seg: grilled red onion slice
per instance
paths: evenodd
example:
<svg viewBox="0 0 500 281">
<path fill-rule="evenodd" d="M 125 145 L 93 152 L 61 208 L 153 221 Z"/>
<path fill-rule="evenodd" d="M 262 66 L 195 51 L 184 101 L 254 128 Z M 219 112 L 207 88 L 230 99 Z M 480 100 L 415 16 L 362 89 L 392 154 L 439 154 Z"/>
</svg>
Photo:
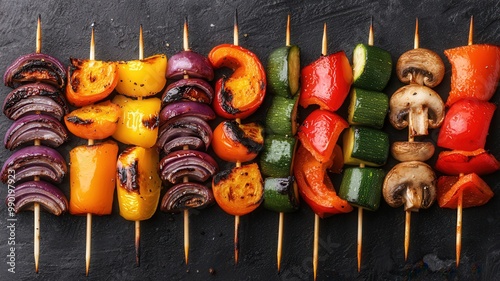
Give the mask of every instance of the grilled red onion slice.
<svg viewBox="0 0 500 281">
<path fill-rule="evenodd" d="M 45 210 L 57 216 L 58 216 L 67 211 L 68 207 L 68 201 L 62 191 L 52 184 L 44 181 L 30 181 L 19 184 L 15 188 L 15 205 L 14 209 L 16 213 L 25 210 L 33 210 L 33 203 L 39 203 L 43 208 Z M 9 197 L 6 198 L 6 204 L 9 200 Z"/>
<path fill-rule="evenodd" d="M 215 200 L 214 199 L 212 190 L 203 185 L 196 183 L 182 183 L 174 186 L 167 191 L 162 200 L 161 205 L 161 210 L 164 212 L 169 212 L 176 213 L 186 209 L 195 208 L 201 209 L 213 204 Z"/>
<path fill-rule="evenodd" d="M 205 81 L 200 79 L 194 78 L 190 78 L 177 81 L 169 85 L 166 89 L 162 96 L 162 107 L 172 102 L 184 100 L 198 102 L 207 104 L 211 104 L 214 96 L 214 91 L 210 85 Z"/>
<path fill-rule="evenodd" d="M 174 138 L 169 141 L 163 146 L 163 150 L 165 153 L 165 155 L 167 155 L 174 151 L 178 150 L 182 150 L 187 145 L 188 149 L 195 150 L 205 149 L 205 143 L 197 136 L 180 136 Z"/>
<path fill-rule="evenodd" d="M 35 140 L 40 140 L 42 144 L 52 147 L 58 147 L 68 139 L 68 134 L 64 126 L 55 118 L 49 115 L 37 114 L 30 114 L 32 115 L 27 115 L 18 119 L 10 126 L 5 135 L 4 140 L 4 144 L 7 149 L 12 150 L 26 143 L 31 143 Z"/>
<path fill-rule="evenodd" d="M 55 150 L 51 148 L 43 146 L 29 146 L 14 152 L 4 163 L 0 174 L 2 182 L 6 183 L 9 179 L 9 174 L 15 182 L 22 182 L 34 176 L 39 176 L 42 178 L 58 183 L 62 182 L 63 178 L 67 172 L 67 166 L 63 157 Z"/>
<path fill-rule="evenodd" d="M 170 119 L 160 126 L 158 139 L 157 142 L 157 147 L 162 150 L 168 142 L 173 139 L 178 137 L 187 136 L 198 136 L 205 144 L 205 149 L 208 149 L 212 139 L 213 134 L 212 130 L 207 122 L 200 118 L 193 116 L 180 116 Z"/>
<path fill-rule="evenodd" d="M 202 182 L 206 181 L 218 171 L 218 165 L 212 157 L 206 153 L 194 150 L 179 150 L 171 153 L 162 159 L 159 166 L 160 172 L 160 177 L 163 181 L 167 181 L 175 184 L 183 179 L 183 177 L 187 177 L 191 180 Z"/>
<path fill-rule="evenodd" d="M 60 88 L 64 88 L 67 74 L 66 69 L 59 60 L 46 54 L 36 53 L 24 55 L 16 59 L 7 69 L 3 77 L 5 85 L 14 88 L 26 83 L 39 82 L 50 84 Z"/>
<path fill-rule="evenodd" d="M 199 78 L 205 79 L 209 81 L 213 80 L 214 76 L 213 68 L 207 58 L 195 52 L 191 51 L 183 51 L 174 55 L 169 59 L 166 74 L 167 79 L 182 79 L 185 74 L 189 75 L 190 77 Z"/>
<path fill-rule="evenodd" d="M 190 101 L 179 101 L 177 102 L 169 103 L 161 110 L 160 115 L 160 124 L 165 122 L 172 118 L 179 116 L 195 116 L 200 118 L 206 121 L 215 119 L 216 117 L 215 113 L 209 105 L 202 103 Z"/>
<path fill-rule="evenodd" d="M 29 113 L 37 113 L 42 112 L 53 116 L 59 120 L 62 120 L 62 117 L 70 111 L 65 100 L 57 89 L 47 84 L 39 83 L 29 84 L 23 85 L 10 92 L 4 100 L 3 107 L 4 114 L 10 119 L 15 120 Z"/>
</svg>

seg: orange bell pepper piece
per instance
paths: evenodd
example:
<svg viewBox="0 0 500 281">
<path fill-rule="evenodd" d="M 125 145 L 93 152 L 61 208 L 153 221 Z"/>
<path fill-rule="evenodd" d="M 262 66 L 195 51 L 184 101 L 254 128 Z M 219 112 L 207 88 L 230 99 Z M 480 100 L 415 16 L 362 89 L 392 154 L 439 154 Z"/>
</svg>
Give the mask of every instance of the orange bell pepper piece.
<svg viewBox="0 0 500 281">
<path fill-rule="evenodd" d="M 496 90 L 500 77 L 500 46 L 481 44 L 476 44 L 449 49 L 444 51 L 452 66 L 451 89 L 446 105 L 450 106 L 457 101 L 464 98 L 472 98 L 484 101 L 488 101 L 492 97 Z"/>
<path fill-rule="evenodd" d="M 107 141 L 90 146 L 84 145 L 75 147 L 70 152 L 70 199 L 69 210 L 72 215 L 84 215 L 88 213 L 96 215 L 104 215 L 111 214 L 115 185 L 116 169 L 118 150 L 118 146 L 116 142 L 112 141 Z"/>
<path fill-rule="evenodd" d="M 462 193 L 462 207 L 465 208 L 479 206 L 486 204 L 493 196 L 494 194 L 488 184 L 481 179 L 476 173 L 472 173 L 461 177 L 455 176 L 442 176 L 438 179 L 437 186 L 437 191 L 438 203 L 440 207 L 456 209 L 457 207 L 460 193 Z"/>
<path fill-rule="evenodd" d="M 109 101 L 105 101 L 98 104 L 87 105 L 71 112 L 64 117 L 64 121 L 66 126 L 70 132 L 80 138 L 97 140 L 104 139 L 111 136 L 116 131 L 117 127 L 118 121 L 122 114 L 119 106 Z"/>
<path fill-rule="evenodd" d="M 104 99 L 112 93 L 118 82 L 118 70 L 115 62 L 110 62 L 82 59 L 76 59 L 72 58 L 68 73 L 68 82 L 66 88 L 66 97 L 69 103 L 74 106 L 80 107 L 94 103 Z"/>
</svg>

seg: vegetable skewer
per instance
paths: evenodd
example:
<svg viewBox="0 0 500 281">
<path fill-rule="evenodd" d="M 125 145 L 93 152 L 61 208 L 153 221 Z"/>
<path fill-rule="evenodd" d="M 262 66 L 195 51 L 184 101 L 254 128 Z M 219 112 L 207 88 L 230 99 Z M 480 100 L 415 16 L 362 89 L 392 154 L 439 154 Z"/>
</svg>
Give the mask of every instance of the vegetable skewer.
<svg viewBox="0 0 500 281">
<path fill-rule="evenodd" d="M 235 163 L 235 167 L 228 170 L 222 171 L 215 175 L 212 181 L 212 188 L 215 199 L 220 207 L 227 213 L 235 217 L 234 228 L 234 262 L 238 264 L 239 254 L 239 231 L 240 217 L 256 209 L 262 202 L 264 190 L 262 176 L 257 163 L 243 164 L 241 163 L 252 161 L 262 149 L 264 141 L 263 127 L 255 122 L 246 124 L 241 123 L 241 119 L 245 118 L 254 113 L 263 102 L 266 91 L 266 74 L 260 61 L 254 53 L 238 45 L 238 33 L 237 10 L 234 19 L 233 44 L 222 44 L 215 47 L 210 51 L 208 57 L 214 68 L 229 67 L 235 72 L 229 77 L 224 77 L 217 80 L 213 105 L 215 112 L 220 116 L 227 119 L 219 124 L 214 131 L 213 149 L 217 156 L 223 160 Z"/>
</svg>

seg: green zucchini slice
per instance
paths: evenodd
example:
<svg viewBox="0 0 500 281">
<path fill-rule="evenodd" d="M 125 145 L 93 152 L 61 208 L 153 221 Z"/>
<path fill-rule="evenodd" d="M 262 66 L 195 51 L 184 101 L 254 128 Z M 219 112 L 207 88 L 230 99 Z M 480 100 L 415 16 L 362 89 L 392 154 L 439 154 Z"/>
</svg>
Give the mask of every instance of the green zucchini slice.
<svg viewBox="0 0 500 281">
<path fill-rule="evenodd" d="M 389 101 L 387 95 L 381 92 L 366 90 L 358 88 L 352 88 L 350 96 L 350 102 L 348 110 L 348 122 L 352 125 L 362 125 L 372 127 L 380 130 L 384 124 L 384 120 L 388 111 Z"/>
<path fill-rule="evenodd" d="M 378 47 L 362 44 L 357 44 L 353 51 L 353 72 L 354 86 L 360 88 L 377 91 L 382 91 L 387 84 L 391 76 L 392 68 L 392 59 L 390 53 Z"/>
<path fill-rule="evenodd" d="M 264 182 L 264 201 L 263 203 L 265 208 L 273 211 L 280 212 L 292 212 L 297 210 L 299 206 L 299 201 L 298 188 L 294 180 L 293 175 L 288 177 L 280 178 L 266 178 Z"/>
<path fill-rule="evenodd" d="M 339 190 L 339 196 L 343 199 L 347 200 L 352 205 L 366 209 L 371 211 L 375 211 L 379 208 L 382 189 L 385 176 L 385 173 L 382 169 L 366 167 L 364 168 L 356 167 L 345 169 L 342 181 Z"/>
<path fill-rule="evenodd" d="M 352 126 L 344 132 L 343 141 L 344 164 L 351 165 L 357 165 L 364 164 L 368 166 L 378 167 L 383 165 L 386 163 L 389 152 L 389 138 L 386 133 L 372 128 L 359 126 Z"/>
</svg>

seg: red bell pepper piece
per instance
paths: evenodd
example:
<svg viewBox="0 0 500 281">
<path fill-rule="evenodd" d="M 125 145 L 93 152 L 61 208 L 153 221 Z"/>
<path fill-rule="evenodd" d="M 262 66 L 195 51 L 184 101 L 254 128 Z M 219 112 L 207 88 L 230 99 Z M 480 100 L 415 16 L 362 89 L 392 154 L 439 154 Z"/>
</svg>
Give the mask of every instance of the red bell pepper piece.
<svg viewBox="0 0 500 281">
<path fill-rule="evenodd" d="M 335 146 L 340 134 L 344 129 L 349 127 L 349 124 L 343 118 L 336 114 L 325 110 L 317 109 L 310 113 L 303 122 L 299 128 L 298 133 L 298 138 L 303 145 L 318 161 L 323 163 L 330 162 L 332 157 Z"/>
<path fill-rule="evenodd" d="M 486 204 L 493 196 L 494 194 L 486 182 L 484 182 L 475 172 L 461 177 L 455 176 L 443 176 L 438 179 L 437 188 L 438 203 L 441 208 L 457 208 L 460 193 L 462 193 L 462 207 L 465 208 L 479 206 Z"/>
<path fill-rule="evenodd" d="M 319 105 L 321 109 L 332 111 L 336 111 L 340 108 L 348 94 L 353 80 L 352 69 L 348 59 L 342 50 L 336 53 L 321 57 L 317 60 L 302 69 L 301 74 L 301 89 L 299 102 L 302 107 L 306 108 L 310 105 L 315 104 Z"/>
<path fill-rule="evenodd" d="M 494 156 L 483 149 L 479 149 L 472 151 L 463 151 L 459 150 L 449 151 L 444 151 L 439 154 L 435 167 L 439 171 L 448 175 L 454 175 L 474 173 L 478 175 L 484 175 L 492 173 L 500 169 L 500 164 Z"/>
<path fill-rule="evenodd" d="M 493 103 L 472 99 L 463 99 L 453 104 L 446 115 L 437 140 L 437 145 L 444 148 L 460 150 L 472 151 L 477 149 L 484 148 L 488 133 L 488 129 L 496 107 Z"/>
<path fill-rule="evenodd" d="M 223 44 L 215 47 L 210 51 L 208 57 L 214 68 L 228 67 L 234 71 L 229 78 L 223 77 L 216 82 L 215 89 L 215 97 L 213 103 L 214 110 L 220 116 L 227 119 L 245 118 L 254 113 L 263 102 L 266 91 L 266 76 L 265 71 L 260 61 L 254 53 L 242 47 L 229 44 Z"/>
<path fill-rule="evenodd" d="M 500 76 L 500 46 L 481 44 L 473 44 L 475 45 L 464 46 L 446 50 L 444 52 L 450 62 L 452 67 L 451 86 L 450 94 L 445 105 L 450 106 L 460 99 L 467 98 L 472 98 L 487 102 L 494 95 Z"/>
<path fill-rule="evenodd" d="M 341 199 L 337 194 L 329 177 L 326 172 L 328 164 L 319 162 L 315 158 L 307 149 L 300 145 L 295 155 L 294 170 L 294 175 L 298 186 L 299 192 L 304 200 L 319 217 L 323 218 L 332 215 L 342 213 L 348 213 L 353 209 L 346 200 Z"/>
</svg>

